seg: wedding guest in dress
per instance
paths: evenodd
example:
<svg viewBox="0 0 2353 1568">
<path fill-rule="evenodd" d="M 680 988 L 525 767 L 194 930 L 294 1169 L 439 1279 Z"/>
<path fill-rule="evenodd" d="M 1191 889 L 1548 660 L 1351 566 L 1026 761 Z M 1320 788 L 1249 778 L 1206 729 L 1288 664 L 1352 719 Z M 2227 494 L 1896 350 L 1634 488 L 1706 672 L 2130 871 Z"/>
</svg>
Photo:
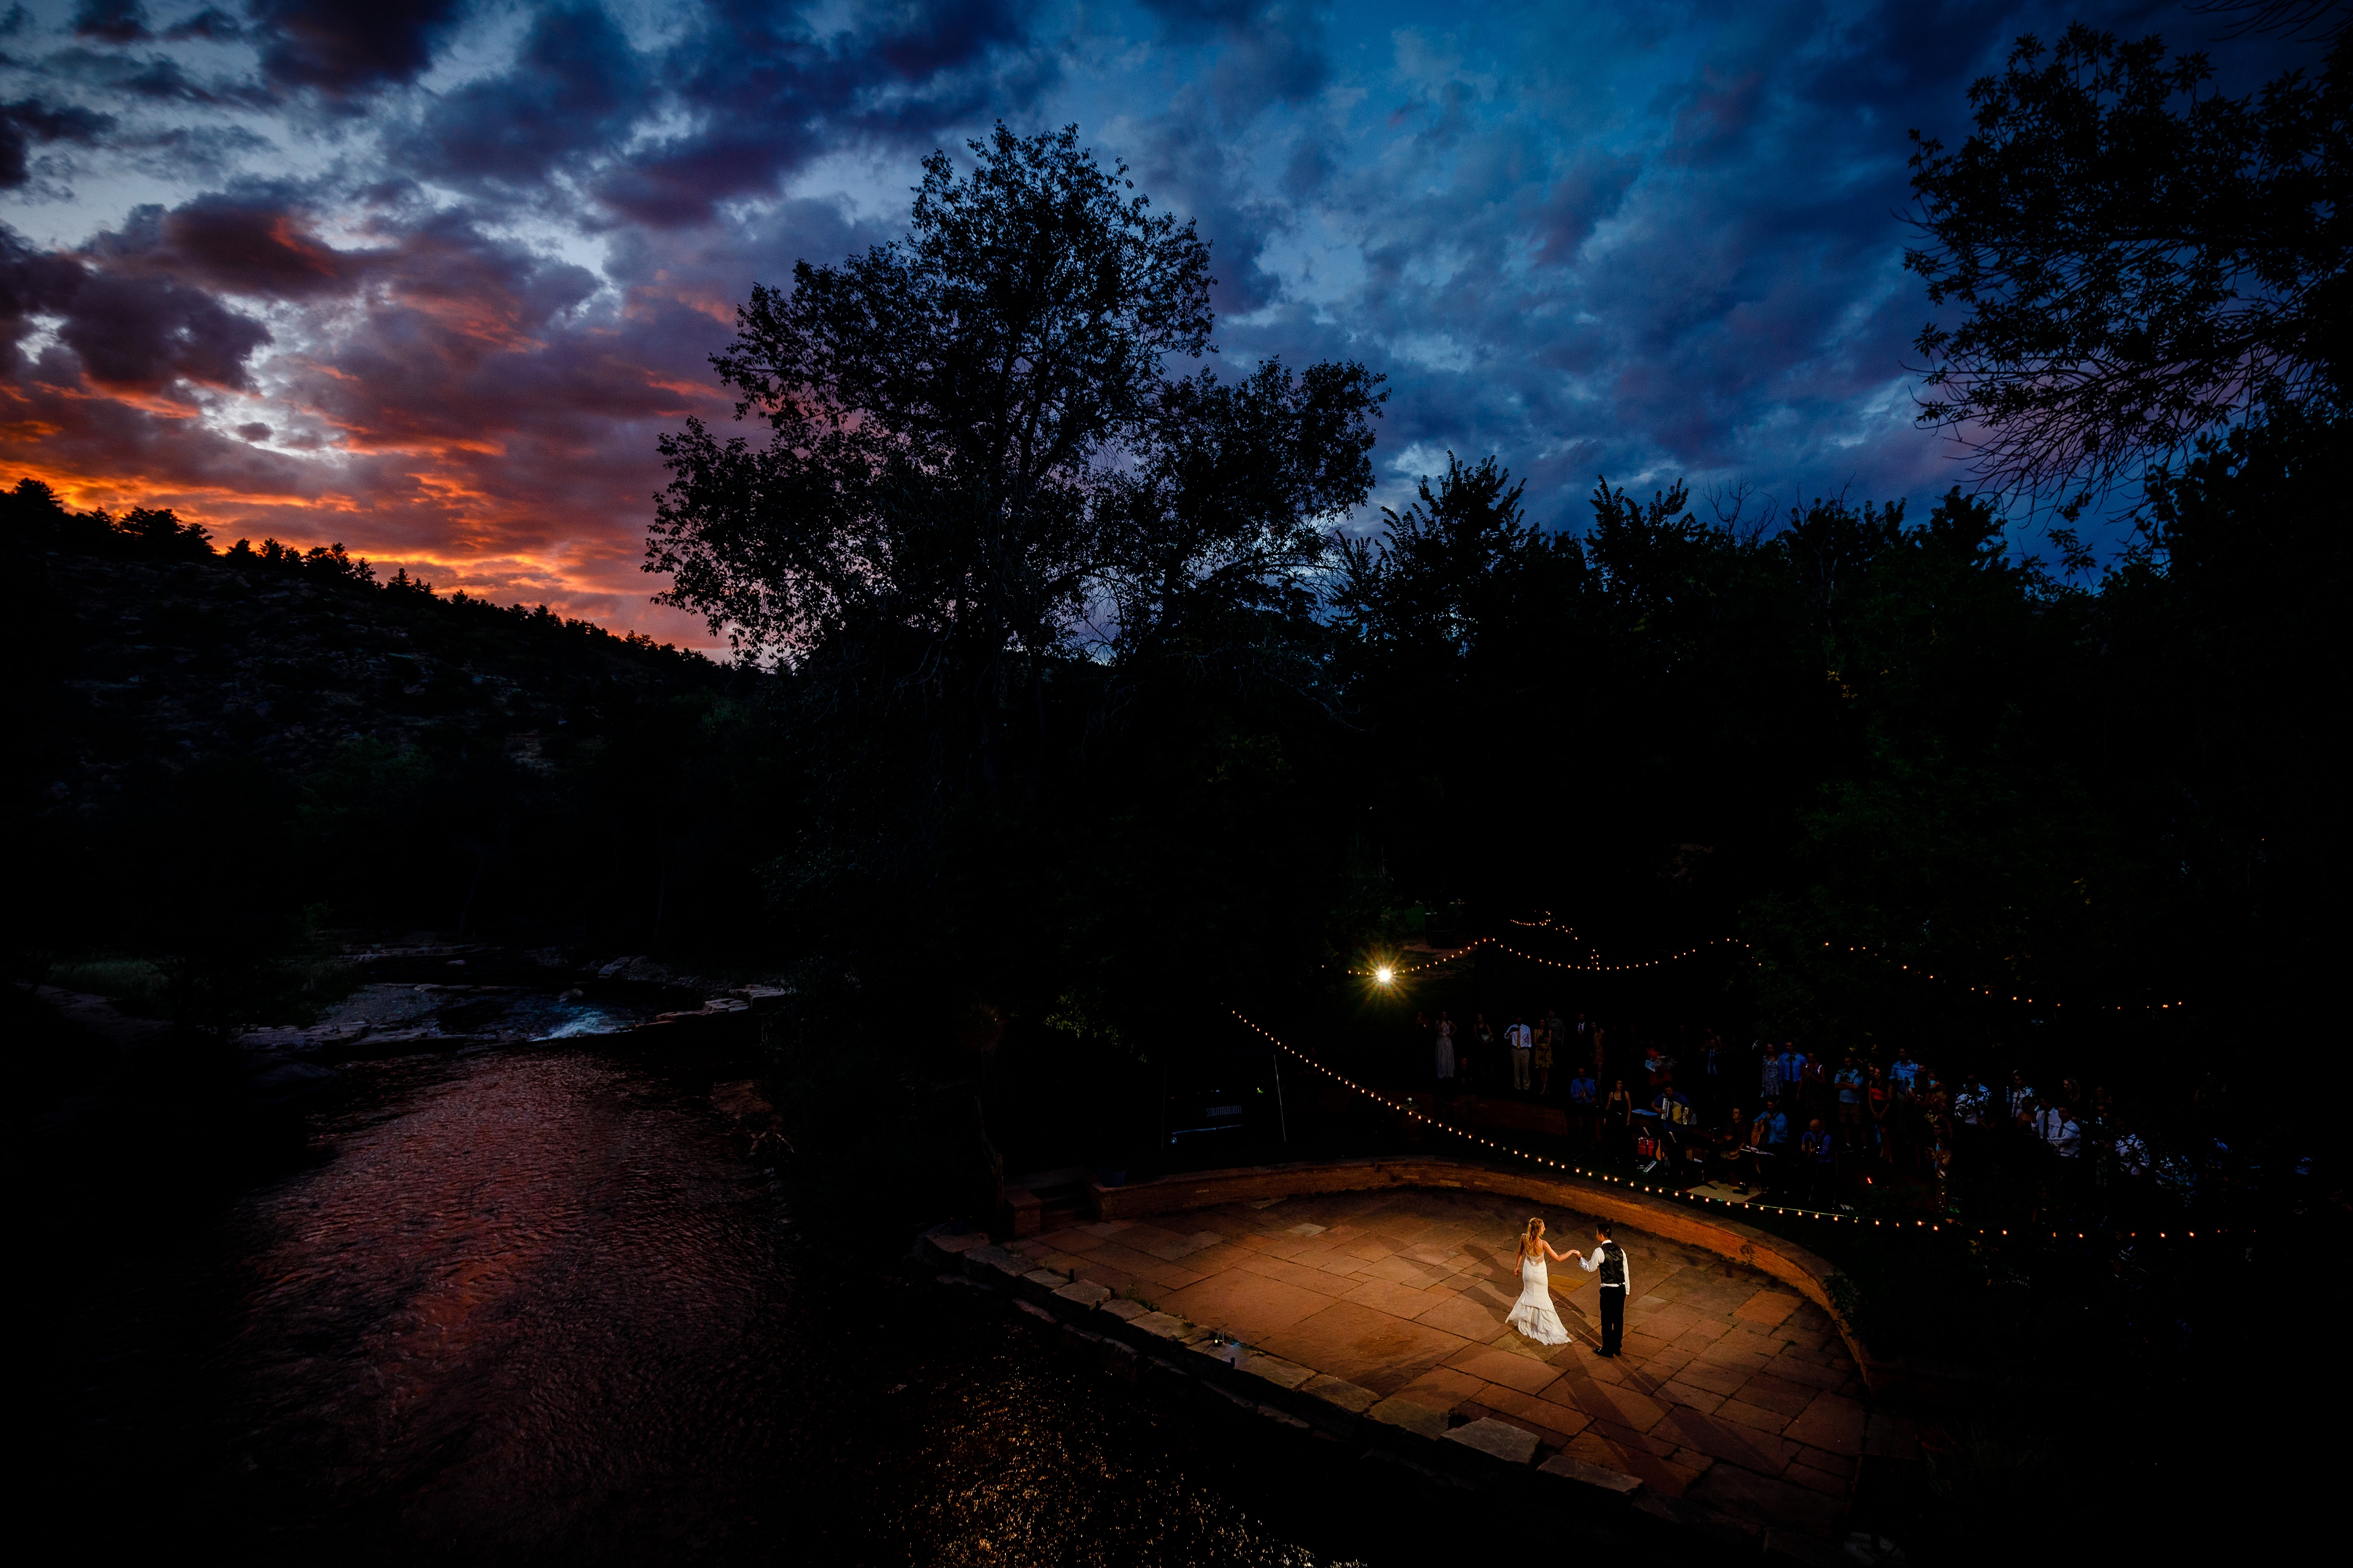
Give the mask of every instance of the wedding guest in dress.
<svg viewBox="0 0 2353 1568">
<path fill-rule="evenodd" d="M 1613 1358 L 1621 1352 L 1625 1306 L 1630 1295 L 1630 1279 L 1626 1253 L 1613 1239 L 1609 1222 L 1597 1222 L 1597 1247 L 1589 1257 L 1574 1250 L 1568 1256 L 1578 1258 L 1585 1272 L 1599 1274 L 1597 1293 L 1601 1329 L 1601 1341 L 1597 1354 Z"/>
<path fill-rule="evenodd" d="M 1440 1094 L 1451 1096 L 1454 1088 L 1456 1063 L 1452 1025 L 1450 1015 L 1442 1011 L 1437 1026 L 1435 1044 L 1435 1072 Z"/>
<path fill-rule="evenodd" d="M 1560 1321 L 1549 1294 L 1547 1260 L 1567 1262 L 1572 1256 L 1555 1251 L 1545 1239 L 1546 1223 L 1539 1216 L 1530 1218 L 1519 1244 L 1517 1269 L 1523 1291 L 1506 1319 L 1509 1326 L 1539 1344 L 1553 1346 L 1568 1342 L 1570 1336 Z"/>
<path fill-rule="evenodd" d="M 1555 1034 L 1552 1021 L 1548 1019 L 1535 1026 L 1531 1065 L 1535 1077 L 1535 1091 L 1539 1098 L 1549 1099 L 1549 1081 L 1555 1058 Z"/>
</svg>

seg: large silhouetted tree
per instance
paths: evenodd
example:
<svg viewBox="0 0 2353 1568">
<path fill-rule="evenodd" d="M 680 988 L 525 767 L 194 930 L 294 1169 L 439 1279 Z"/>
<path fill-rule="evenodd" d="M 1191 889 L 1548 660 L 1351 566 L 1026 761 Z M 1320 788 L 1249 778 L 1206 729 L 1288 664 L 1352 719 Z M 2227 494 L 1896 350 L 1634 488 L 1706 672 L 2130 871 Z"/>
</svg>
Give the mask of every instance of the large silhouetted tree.
<svg viewBox="0 0 2353 1568">
<path fill-rule="evenodd" d="M 1916 132 L 1912 166 L 1922 245 L 1905 255 L 1936 304 L 1961 306 L 1958 324 L 1929 323 L 1915 343 L 1929 363 L 1921 424 L 1952 430 L 1975 451 L 1983 477 L 1999 490 L 2052 500 L 2069 517 L 2119 481 L 2182 456 L 2200 436 L 2283 404 L 2342 403 L 2347 394 L 2348 134 L 2353 134 L 2353 88 L 2341 34 L 2316 81 L 2293 71 L 2244 99 L 2217 93 L 2204 55 L 2168 57 L 2160 38 L 2119 44 L 2113 36 L 2073 26 L 2055 48 L 2021 38 L 2003 74 L 1973 84 L 1974 132 L 1957 151 Z"/>
</svg>

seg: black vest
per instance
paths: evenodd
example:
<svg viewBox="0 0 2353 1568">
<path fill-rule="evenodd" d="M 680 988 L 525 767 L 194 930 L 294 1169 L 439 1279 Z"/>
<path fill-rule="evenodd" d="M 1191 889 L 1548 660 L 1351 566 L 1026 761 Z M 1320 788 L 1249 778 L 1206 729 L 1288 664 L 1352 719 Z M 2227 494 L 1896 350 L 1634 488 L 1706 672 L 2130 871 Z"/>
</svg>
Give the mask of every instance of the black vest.
<svg viewBox="0 0 2353 1568">
<path fill-rule="evenodd" d="M 1598 1276 L 1599 1284 L 1606 1287 L 1624 1288 L 1627 1279 L 1622 1249 L 1613 1241 L 1602 1243 L 1599 1249 L 1602 1258 Z"/>
</svg>

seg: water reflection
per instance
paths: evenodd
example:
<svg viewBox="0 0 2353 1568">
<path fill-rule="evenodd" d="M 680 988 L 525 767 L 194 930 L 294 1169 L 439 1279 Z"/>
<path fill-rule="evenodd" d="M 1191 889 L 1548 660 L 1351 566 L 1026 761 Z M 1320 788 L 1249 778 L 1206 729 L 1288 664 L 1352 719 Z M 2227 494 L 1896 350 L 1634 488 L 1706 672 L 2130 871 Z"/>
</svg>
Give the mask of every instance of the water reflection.
<svg viewBox="0 0 2353 1568">
<path fill-rule="evenodd" d="M 171 1247 L 118 1260 L 79 1310 L 67 1352 L 101 1368 L 66 1397 L 82 1448 L 73 1466 L 143 1505 L 89 1524 L 93 1532 L 212 1541 L 268 1560 L 532 1560 L 1263 1563 L 1320 1561 L 1229 1494 L 1250 1484 L 1210 1435 L 1058 1358 L 1009 1322 L 942 1313 L 935 1290 L 797 1250 L 767 1173 L 745 1163 L 693 1086 L 607 1054 L 554 1047 L 358 1063 L 342 1108 L 312 1118 L 311 1163 L 248 1193 Z"/>
</svg>

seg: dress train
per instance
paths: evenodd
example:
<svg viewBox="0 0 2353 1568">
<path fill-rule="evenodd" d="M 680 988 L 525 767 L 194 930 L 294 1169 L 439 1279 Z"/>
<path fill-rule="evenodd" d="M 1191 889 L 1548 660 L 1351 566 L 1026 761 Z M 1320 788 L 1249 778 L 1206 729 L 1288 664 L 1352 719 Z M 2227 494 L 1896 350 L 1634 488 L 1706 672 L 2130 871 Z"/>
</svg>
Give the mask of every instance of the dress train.
<svg viewBox="0 0 2353 1568">
<path fill-rule="evenodd" d="M 1541 1256 L 1524 1259 L 1520 1269 L 1524 1290 L 1506 1319 L 1509 1326 L 1538 1343 L 1549 1346 L 1568 1343 L 1571 1337 L 1561 1323 L 1549 1295 L 1547 1265 Z"/>
</svg>

